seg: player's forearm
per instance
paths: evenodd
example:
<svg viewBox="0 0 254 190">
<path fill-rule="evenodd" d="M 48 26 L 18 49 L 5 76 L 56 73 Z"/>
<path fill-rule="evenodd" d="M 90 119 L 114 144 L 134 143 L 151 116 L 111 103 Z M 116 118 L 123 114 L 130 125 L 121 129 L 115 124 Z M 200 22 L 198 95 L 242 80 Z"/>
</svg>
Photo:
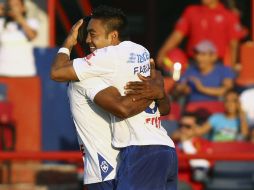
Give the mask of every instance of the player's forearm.
<svg viewBox="0 0 254 190">
<path fill-rule="evenodd" d="M 163 117 L 163 115 L 168 115 L 170 112 L 170 101 L 167 95 L 164 93 L 164 97 L 162 99 L 156 100 L 157 106 L 158 104 L 158 108 L 160 112 L 160 113 Z"/>
<path fill-rule="evenodd" d="M 97 93 L 93 100 L 95 103 L 106 111 L 122 119 L 126 119 L 127 118 L 135 115 L 142 112 L 143 111 L 151 104 L 152 100 L 144 99 L 133 101 L 133 100 L 136 96 L 131 95 L 125 96 L 121 96 L 120 92 L 116 88 L 111 86 Z"/>
<path fill-rule="evenodd" d="M 116 114 L 118 115 L 118 118 L 120 115 L 120 118 L 125 119 L 131 117 L 140 113 L 144 111 L 152 102 L 152 100 L 142 99 L 137 101 L 133 101 L 133 96 L 122 96 L 118 102 L 118 103 L 121 108 L 121 112 Z"/>
<path fill-rule="evenodd" d="M 73 47 L 72 43 L 69 42 L 68 37 L 63 44 L 62 46 L 63 48 L 67 48 L 67 52 L 66 53 L 62 53 L 58 52 L 52 65 L 51 66 L 51 79 L 54 80 L 62 82 L 59 79 L 59 75 L 58 71 L 63 67 L 70 64 L 70 53 Z"/>
</svg>

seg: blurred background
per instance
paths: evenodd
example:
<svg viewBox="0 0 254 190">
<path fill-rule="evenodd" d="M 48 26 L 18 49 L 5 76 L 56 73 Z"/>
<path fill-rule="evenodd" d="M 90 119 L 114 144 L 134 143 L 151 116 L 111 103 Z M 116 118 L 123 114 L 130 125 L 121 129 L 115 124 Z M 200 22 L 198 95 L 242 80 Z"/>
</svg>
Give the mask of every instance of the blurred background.
<svg viewBox="0 0 254 190">
<path fill-rule="evenodd" d="M 73 24 L 81 18 L 91 14 L 93 8 L 103 4 L 121 8 L 126 13 L 129 23 L 131 40 L 146 47 L 156 61 L 156 67 L 163 73 L 165 90 L 171 100 L 171 113 L 161 118 L 162 125 L 175 142 L 177 147 L 179 159 L 179 189 L 184 190 L 254 190 L 254 184 L 254 35 L 254 0 L 131 0 L 125 1 L 107 0 L 6 0 L 0 2 L 0 189 L 7 190 L 35 190 L 39 189 L 48 190 L 59 189 L 74 190 L 83 189 L 82 184 L 83 166 L 75 131 L 70 112 L 68 98 L 66 92 L 67 84 L 51 81 L 49 75 L 51 63 Z M 76 46 L 71 55 L 72 58 L 81 57 L 87 54 L 82 44 Z M 181 65 L 174 68 L 175 62 Z"/>
</svg>

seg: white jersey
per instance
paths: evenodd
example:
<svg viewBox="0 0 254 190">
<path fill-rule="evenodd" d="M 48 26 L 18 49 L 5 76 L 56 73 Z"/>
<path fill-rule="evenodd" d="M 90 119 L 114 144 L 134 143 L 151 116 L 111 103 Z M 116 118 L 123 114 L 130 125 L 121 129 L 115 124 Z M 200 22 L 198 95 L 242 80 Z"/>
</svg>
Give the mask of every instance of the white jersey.
<svg viewBox="0 0 254 190">
<path fill-rule="evenodd" d="M 118 154 L 118 150 L 112 148 L 111 142 L 112 140 L 112 132 L 110 124 L 110 115 L 95 104 L 88 98 L 94 93 L 98 92 L 102 89 L 106 88 L 105 83 L 102 83 L 101 79 L 96 78 L 92 78 L 84 81 L 78 82 L 70 82 L 68 89 L 68 94 L 70 102 L 70 106 L 78 137 L 79 144 L 81 149 L 83 153 L 84 167 L 84 184 L 96 183 L 108 180 L 114 179 L 116 175 L 117 159 Z"/>
<path fill-rule="evenodd" d="M 129 41 L 125 41 L 115 46 L 111 46 L 97 50 L 88 56 L 84 58 L 75 59 L 73 62 L 73 66 L 80 81 L 82 81 L 92 77 L 99 77 L 107 83 L 108 85 L 116 87 L 123 96 L 124 94 L 124 87 L 128 81 L 138 81 L 137 72 L 145 76 L 150 76 L 150 54 L 144 47 L 135 43 Z M 120 148 L 135 145 L 166 145 L 174 148 L 174 144 L 163 127 L 160 124 L 160 114 L 157 106 L 154 101 L 145 111 L 130 118 L 122 120 L 114 116 L 112 116 L 111 120 L 113 128 L 113 146 Z"/>
</svg>

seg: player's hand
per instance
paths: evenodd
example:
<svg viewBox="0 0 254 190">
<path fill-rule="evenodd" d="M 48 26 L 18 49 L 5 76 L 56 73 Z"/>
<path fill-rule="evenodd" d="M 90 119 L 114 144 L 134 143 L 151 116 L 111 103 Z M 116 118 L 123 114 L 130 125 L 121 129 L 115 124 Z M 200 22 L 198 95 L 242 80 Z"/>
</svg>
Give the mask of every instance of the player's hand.
<svg viewBox="0 0 254 190">
<path fill-rule="evenodd" d="M 150 60 L 151 70 L 151 76 L 149 77 L 145 77 L 139 74 L 138 75 L 138 76 L 141 81 L 138 81 L 128 82 L 125 87 L 125 94 L 128 95 L 136 95 L 134 101 L 136 101 L 142 99 L 148 99 L 153 100 L 160 99 L 164 98 L 165 94 L 164 93 L 164 81 L 162 76 L 160 72 L 155 69 L 155 64 L 153 59 Z"/>
<path fill-rule="evenodd" d="M 76 23 L 74 24 L 70 32 L 69 33 L 69 34 L 65 41 L 63 46 L 69 49 L 73 49 L 71 48 L 77 44 L 78 32 L 78 31 L 81 26 L 83 22 L 83 19 L 81 19 Z"/>
</svg>

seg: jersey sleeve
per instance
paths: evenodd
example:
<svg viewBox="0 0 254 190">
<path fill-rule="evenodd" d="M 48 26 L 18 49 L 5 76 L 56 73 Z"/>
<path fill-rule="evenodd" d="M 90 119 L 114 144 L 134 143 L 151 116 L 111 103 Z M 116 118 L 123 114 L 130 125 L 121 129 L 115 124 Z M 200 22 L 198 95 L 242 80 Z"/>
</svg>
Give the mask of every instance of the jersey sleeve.
<svg viewBox="0 0 254 190">
<path fill-rule="evenodd" d="M 96 94 L 105 89 L 109 87 L 110 85 L 104 81 L 103 80 L 102 78 L 95 77 L 93 78 L 88 79 L 85 81 L 92 84 L 88 86 L 90 87 L 87 87 L 86 90 L 86 94 L 88 98 L 92 101 L 94 101 L 94 99 L 96 95 Z"/>
<path fill-rule="evenodd" d="M 115 59 L 114 52 L 108 48 L 104 48 L 102 49 L 96 50 L 96 51 L 83 58 L 78 58 L 73 60 L 73 67 L 76 73 L 78 78 L 80 81 L 93 77 L 100 77 L 113 75 L 115 71 Z"/>
</svg>

